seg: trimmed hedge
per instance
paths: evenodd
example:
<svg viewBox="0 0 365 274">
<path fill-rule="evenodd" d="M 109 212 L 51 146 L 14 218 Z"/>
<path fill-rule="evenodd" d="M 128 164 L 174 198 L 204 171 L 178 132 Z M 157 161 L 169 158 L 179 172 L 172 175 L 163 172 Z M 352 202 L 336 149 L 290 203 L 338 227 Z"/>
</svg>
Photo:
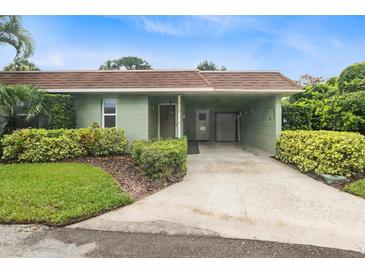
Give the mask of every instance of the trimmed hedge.
<svg viewBox="0 0 365 274">
<path fill-rule="evenodd" d="M 147 176 L 153 179 L 165 179 L 171 176 L 175 176 L 179 178 L 183 177 L 186 172 L 187 148 L 187 141 L 186 137 L 179 139 L 171 139 L 152 142 L 153 141 L 136 141 L 132 143 L 131 154 L 137 165 L 141 166 Z"/>
<path fill-rule="evenodd" d="M 284 162 L 294 164 L 301 172 L 313 172 L 317 174 L 323 174 L 342 175 L 348 177 L 360 175 L 364 174 L 365 164 L 365 136 L 358 133 L 326 131 L 283 131 L 277 141 L 276 148 L 276 158 Z"/>
<path fill-rule="evenodd" d="M 47 118 L 47 129 L 57 129 L 64 128 L 69 129 L 75 127 L 75 112 L 73 104 L 73 97 L 69 95 L 57 94 L 45 94 L 44 101 L 45 109 L 48 113 Z"/>
<path fill-rule="evenodd" d="M 121 154 L 125 152 L 127 148 L 127 141 L 123 129 L 91 127 L 93 128 L 48 130 L 42 129 L 26 129 L 15 131 L 9 135 L 5 135 L 2 141 L 3 153 L 2 159 L 7 161 L 28 162 L 51 162 L 88 155 L 99 156 L 104 156 L 116 154 Z"/>
</svg>

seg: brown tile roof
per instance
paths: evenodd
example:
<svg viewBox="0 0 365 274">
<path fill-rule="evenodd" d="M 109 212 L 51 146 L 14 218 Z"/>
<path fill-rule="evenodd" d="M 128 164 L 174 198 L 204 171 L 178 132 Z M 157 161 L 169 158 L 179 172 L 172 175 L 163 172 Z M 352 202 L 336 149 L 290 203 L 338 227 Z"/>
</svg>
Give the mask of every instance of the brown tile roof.
<svg viewBox="0 0 365 274">
<path fill-rule="evenodd" d="M 267 72 L 263 71 L 239 71 L 235 72 L 226 71 L 222 72 L 200 72 L 211 82 L 215 89 L 233 89 L 256 90 L 266 89 L 271 90 L 275 89 L 278 90 L 285 90 L 302 89 L 295 82 L 284 76 L 280 72 L 270 71 Z"/>
<path fill-rule="evenodd" d="M 278 72 L 200 72 L 196 70 L 151 70 L 149 71 L 49 71 L 27 72 L 0 72 L 0 82 L 7 84 L 32 84 L 45 89 L 76 89 L 99 88 L 199 88 L 263 90 L 268 90 L 272 89 L 279 90 L 286 90 L 301 89 L 295 83 Z"/>
</svg>

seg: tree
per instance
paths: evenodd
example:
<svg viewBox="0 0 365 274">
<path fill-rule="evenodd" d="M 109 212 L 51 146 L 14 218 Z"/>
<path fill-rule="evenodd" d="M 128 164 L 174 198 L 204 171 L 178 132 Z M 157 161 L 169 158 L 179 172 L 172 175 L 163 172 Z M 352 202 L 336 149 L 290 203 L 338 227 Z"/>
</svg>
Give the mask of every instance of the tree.
<svg viewBox="0 0 365 274">
<path fill-rule="evenodd" d="M 35 64 L 31 62 L 26 59 L 17 59 L 3 68 L 4 71 L 40 71 L 40 70 Z"/>
<path fill-rule="evenodd" d="M 34 50 L 33 46 L 34 42 L 30 34 L 27 30 L 22 27 L 21 16 L 16 16 L 10 15 L 8 16 L 0 15 L 0 45 L 10 45 L 15 48 L 16 52 L 15 60 L 25 58 L 27 58 L 32 55 Z"/>
<path fill-rule="evenodd" d="M 205 60 L 203 61 L 197 65 L 197 69 L 201 71 L 224 71 L 228 69 L 224 66 L 221 66 L 221 68 L 218 68 L 218 66 L 212 62 L 207 62 L 209 61 Z"/>
<path fill-rule="evenodd" d="M 108 60 L 103 64 L 99 67 L 99 70 L 151 70 L 152 68 L 150 64 L 146 61 L 138 57 L 132 56 L 128 56 L 112 60 Z"/>
<path fill-rule="evenodd" d="M 25 116 L 25 120 L 29 121 L 33 119 L 39 115 L 45 112 L 45 108 L 44 101 L 45 92 L 41 90 L 34 86 L 28 85 L 0 85 L 0 137 L 4 132 L 9 132 L 13 131 L 16 127 L 16 119 L 20 114 Z"/>
<path fill-rule="evenodd" d="M 304 88 L 305 87 L 310 86 L 314 87 L 318 85 L 323 82 L 324 82 L 324 78 L 321 76 L 318 77 L 316 76 L 311 75 L 307 73 L 302 75 L 301 75 L 298 81 L 296 81 L 300 86 Z"/>
<path fill-rule="evenodd" d="M 361 62 L 363 63 L 356 63 L 349 66 L 344 69 L 341 73 L 338 79 L 338 85 L 340 93 L 344 93 L 360 91 L 364 91 L 365 89 L 365 62 Z"/>
</svg>

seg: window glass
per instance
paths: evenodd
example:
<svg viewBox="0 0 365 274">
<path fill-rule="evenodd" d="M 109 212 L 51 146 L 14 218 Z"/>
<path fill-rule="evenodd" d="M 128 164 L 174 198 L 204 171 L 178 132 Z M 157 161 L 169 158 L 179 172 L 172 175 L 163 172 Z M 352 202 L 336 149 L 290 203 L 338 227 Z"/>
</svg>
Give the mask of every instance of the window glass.
<svg viewBox="0 0 365 274">
<path fill-rule="evenodd" d="M 104 100 L 104 114 L 115 114 L 116 112 L 116 101 L 114 100 Z"/>
<path fill-rule="evenodd" d="M 205 121 L 206 119 L 206 113 L 199 113 L 199 120 L 201 121 Z"/>
<path fill-rule="evenodd" d="M 116 126 L 116 116 L 114 115 L 107 115 L 109 116 L 104 116 L 104 126 L 105 128 L 114 127 Z"/>
<path fill-rule="evenodd" d="M 103 127 L 107 128 L 110 127 L 116 127 L 116 115 L 117 109 L 116 111 L 117 106 L 116 104 L 116 100 L 112 99 L 107 99 L 103 101 Z"/>
</svg>

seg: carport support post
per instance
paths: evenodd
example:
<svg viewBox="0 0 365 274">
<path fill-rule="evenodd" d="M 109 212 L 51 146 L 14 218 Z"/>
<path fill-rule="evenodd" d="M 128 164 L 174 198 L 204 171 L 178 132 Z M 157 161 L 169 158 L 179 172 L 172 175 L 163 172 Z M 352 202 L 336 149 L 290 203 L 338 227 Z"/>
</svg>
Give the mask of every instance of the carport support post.
<svg viewBox="0 0 365 274">
<path fill-rule="evenodd" d="M 282 129 L 282 107 L 281 100 L 282 96 L 281 95 L 277 95 L 275 98 L 275 107 L 274 111 L 275 117 L 275 134 L 277 138 L 280 134 Z"/>
<path fill-rule="evenodd" d="M 182 119 L 181 110 L 181 95 L 178 95 L 177 100 L 177 137 L 180 138 L 182 137 L 182 124 L 181 117 Z"/>
</svg>

